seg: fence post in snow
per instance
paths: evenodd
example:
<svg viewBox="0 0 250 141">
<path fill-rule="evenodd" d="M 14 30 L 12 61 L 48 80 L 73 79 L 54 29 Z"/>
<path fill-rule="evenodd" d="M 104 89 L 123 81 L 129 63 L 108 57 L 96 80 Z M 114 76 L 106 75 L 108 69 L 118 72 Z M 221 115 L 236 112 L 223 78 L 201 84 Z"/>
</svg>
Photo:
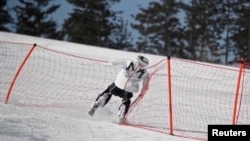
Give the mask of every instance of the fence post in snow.
<svg viewBox="0 0 250 141">
<path fill-rule="evenodd" d="M 29 50 L 27 54 L 24 58 L 24 59 L 21 63 L 16 72 L 12 81 L 10 85 L 7 93 L 5 98 L 5 102 L 3 103 L 8 104 L 9 99 L 11 92 L 16 80 L 24 65 L 33 51 L 36 46 L 36 44 L 34 44 L 32 48 Z"/>
<path fill-rule="evenodd" d="M 172 95 L 171 91 L 172 93 L 171 86 L 171 63 L 170 65 L 171 58 L 172 57 L 168 56 L 167 61 L 167 81 L 168 79 L 167 83 L 168 82 L 167 86 L 168 90 L 168 94 L 169 108 L 169 118 L 170 116 L 169 121 L 170 125 L 169 123 L 170 134 L 173 135 L 173 127 L 172 112 Z"/>
<path fill-rule="evenodd" d="M 237 104 L 239 104 L 242 102 L 238 102 L 239 95 L 240 85 L 242 84 L 240 84 L 242 76 L 242 74 L 244 67 L 244 58 L 241 58 L 241 60 L 239 70 L 238 77 L 236 85 L 236 89 L 234 101 L 233 107 L 234 105 L 233 109 L 232 122 L 233 125 L 236 125 L 237 123 L 237 118 L 236 120 L 237 114 L 236 115 L 237 110 L 237 107 L 239 107 L 241 106 Z"/>
</svg>

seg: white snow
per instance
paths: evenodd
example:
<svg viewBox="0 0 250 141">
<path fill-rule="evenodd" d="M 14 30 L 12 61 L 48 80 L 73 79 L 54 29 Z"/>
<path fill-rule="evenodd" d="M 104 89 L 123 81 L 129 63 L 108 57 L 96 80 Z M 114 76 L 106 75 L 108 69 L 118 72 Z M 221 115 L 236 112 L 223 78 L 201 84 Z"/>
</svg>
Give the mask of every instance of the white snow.
<svg viewBox="0 0 250 141">
<path fill-rule="evenodd" d="M 67 108 L 43 107 L 29 107 L 5 104 L 1 100 L 0 109 L 0 141 L 191 141 L 192 139 L 183 138 L 138 128 L 127 126 L 117 124 L 117 117 L 109 114 L 107 110 L 98 111 L 94 117 L 90 117 L 87 113 L 89 109 L 85 107 L 76 106 Z M 33 43 L 53 49 L 85 57 L 95 57 L 96 59 L 111 60 L 111 64 L 119 63 L 121 60 L 132 57 L 139 54 L 130 52 L 120 51 L 78 44 L 48 39 L 33 37 L 30 36 L 3 32 L 0 32 L 0 41 L 6 41 L 31 44 Z M 150 57 L 150 63 L 152 64 L 164 58 L 163 56 L 146 55 Z M 0 94 L 4 96 L 5 91 L 0 89 Z"/>
</svg>

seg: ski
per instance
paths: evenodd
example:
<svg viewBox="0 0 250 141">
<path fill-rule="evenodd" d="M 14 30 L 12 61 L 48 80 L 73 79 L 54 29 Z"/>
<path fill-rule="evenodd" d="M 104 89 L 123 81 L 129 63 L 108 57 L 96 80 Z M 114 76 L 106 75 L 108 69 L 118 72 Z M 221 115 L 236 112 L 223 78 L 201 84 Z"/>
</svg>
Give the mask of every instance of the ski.
<svg viewBox="0 0 250 141">
<path fill-rule="evenodd" d="M 93 116 L 95 112 L 95 109 L 93 108 L 87 113 L 91 116 Z"/>
<path fill-rule="evenodd" d="M 97 105 L 94 105 L 88 113 L 90 116 L 93 116 L 95 112 L 98 107 Z"/>
</svg>

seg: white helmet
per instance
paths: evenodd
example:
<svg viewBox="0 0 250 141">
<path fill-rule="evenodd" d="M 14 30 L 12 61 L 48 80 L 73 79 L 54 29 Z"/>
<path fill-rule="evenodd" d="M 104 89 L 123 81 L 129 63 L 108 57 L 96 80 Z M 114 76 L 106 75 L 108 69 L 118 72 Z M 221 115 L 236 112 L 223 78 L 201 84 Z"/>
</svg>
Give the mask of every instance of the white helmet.
<svg viewBox="0 0 250 141">
<path fill-rule="evenodd" d="M 137 59 L 139 64 L 140 64 L 141 67 L 147 67 L 149 63 L 149 61 L 146 57 L 142 56 L 138 55 L 140 56 L 137 56 L 136 60 Z"/>
</svg>

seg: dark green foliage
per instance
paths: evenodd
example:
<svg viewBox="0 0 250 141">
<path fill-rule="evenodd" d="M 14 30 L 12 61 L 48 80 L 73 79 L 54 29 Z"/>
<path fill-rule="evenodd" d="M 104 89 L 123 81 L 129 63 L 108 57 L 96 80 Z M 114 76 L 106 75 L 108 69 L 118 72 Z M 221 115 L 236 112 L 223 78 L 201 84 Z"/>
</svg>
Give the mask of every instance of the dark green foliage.
<svg viewBox="0 0 250 141">
<path fill-rule="evenodd" d="M 7 0 L 1 0 L 0 3 L 0 31 L 10 31 L 6 26 L 6 24 L 14 22 L 13 21 L 13 20 L 9 13 L 8 12 L 9 9 L 6 8 Z"/>
<path fill-rule="evenodd" d="M 82 1 L 74 0 L 68 0 L 68 2 L 75 6 L 72 13 L 70 13 L 70 18 L 66 19 L 63 25 L 63 32 L 66 36 L 66 40 L 73 42 L 99 46 L 102 47 L 107 47 L 117 49 L 123 49 L 130 46 L 128 42 L 129 34 L 126 30 L 126 28 L 123 21 L 116 17 L 121 11 L 116 12 L 111 9 L 111 4 L 120 1 L 118 0 L 100 0 L 96 1 L 90 0 L 80 0 Z"/>
<path fill-rule="evenodd" d="M 61 39 L 61 38 L 56 30 L 57 26 L 56 22 L 51 18 L 48 17 L 55 12 L 59 7 L 60 5 L 49 4 L 54 0 L 19 0 L 20 4 L 14 7 L 14 11 L 16 12 L 17 18 L 16 29 L 16 33 L 26 34 L 34 36 L 42 37 L 46 38 Z"/>
<path fill-rule="evenodd" d="M 142 36 L 139 39 L 136 47 L 137 51 L 142 52 L 155 54 L 166 55 L 176 56 L 178 57 L 181 53 L 183 41 L 182 38 L 182 33 L 180 27 L 180 22 L 177 16 L 178 12 L 179 12 L 178 8 L 179 4 L 174 1 L 176 0 L 162 0 L 159 2 L 152 2 L 150 3 L 148 8 L 147 9 L 143 8 L 140 8 L 141 12 L 134 16 L 135 20 L 139 22 L 138 24 L 132 24 L 133 29 L 137 29 Z"/>
<path fill-rule="evenodd" d="M 73 9 L 73 13 L 70 14 L 70 18 L 66 20 L 63 26 L 63 30 L 67 35 L 68 39 L 67 40 L 72 42 L 83 43 L 91 45 L 106 46 L 104 42 L 108 40 L 107 36 L 111 33 L 111 29 L 112 27 L 108 24 L 110 23 L 108 19 L 113 16 L 114 13 L 111 13 L 108 8 L 108 3 L 105 2 L 105 0 L 96 1 L 90 0 L 79 0 L 81 1 L 68 0 L 76 7 Z"/>
<path fill-rule="evenodd" d="M 114 11 L 112 6 L 121 0 L 67 0 L 74 8 L 68 19 L 64 20 L 62 31 L 57 31 L 57 23 L 50 18 L 60 5 L 54 5 L 52 0 L 17 0 L 19 3 L 13 8 L 17 18 L 12 18 L 16 20 L 15 24 L 9 13 L 13 11 L 6 4 L 7 0 L 2 0 L 0 3 L 1 8 L 0 13 L 0 30 L 5 31 L 11 31 L 5 26 L 14 23 L 16 27 L 16 32 L 41 37 L 57 39 L 63 39 L 68 41 L 115 49 L 153 54 L 183 58 L 207 62 L 228 64 L 239 60 L 244 56 L 249 63 L 250 57 L 250 2 L 247 0 L 234 1 L 236 0 L 192 0 L 188 1 L 172 0 L 159 0 L 150 2 L 149 6 L 145 8 L 139 7 L 140 12 L 133 16 L 135 22 L 130 26 L 140 34 L 134 45 L 132 35 L 132 31 L 128 30 L 129 22 L 118 16 L 123 11 Z"/>
<path fill-rule="evenodd" d="M 111 43 L 109 47 L 110 48 L 116 49 L 123 50 L 133 51 L 133 46 L 132 42 L 131 33 L 132 32 L 128 31 L 128 22 L 125 22 L 121 17 L 117 22 L 116 26 L 112 31 L 112 33 L 110 37 Z"/>
<path fill-rule="evenodd" d="M 188 58 L 194 60 L 209 62 L 220 62 L 220 58 L 219 58 L 223 53 L 220 49 L 219 43 L 221 38 L 222 38 L 223 27 L 221 24 L 221 18 L 219 10 L 217 6 L 221 5 L 220 4 L 220 0 L 209 1 L 199 0 L 192 0 L 190 4 L 186 4 L 183 9 L 184 9 L 187 15 L 185 21 L 187 25 L 184 30 L 185 38 L 188 44 L 187 45 L 188 50 L 190 54 L 189 54 Z"/>
<path fill-rule="evenodd" d="M 234 28 L 232 30 L 233 34 L 229 37 L 234 41 L 234 44 L 233 44 L 235 48 L 234 52 L 233 52 L 235 56 L 236 56 L 234 61 L 238 61 L 239 62 L 241 57 L 244 57 L 248 63 L 249 61 L 250 63 L 250 2 L 245 0 L 246 1 L 236 2 L 231 4 L 232 6 L 232 10 L 233 10 L 236 17 L 234 24 Z"/>
<path fill-rule="evenodd" d="M 139 31 L 141 35 L 137 42 L 136 50 L 138 51 L 161 55 L 167 55 L 201 61 L 217 63 L 227 63 L 241 57 L 242 56 L 249 57 L 250 34 L 249 13 L 250 2 L 246 0 L 238 1 L 229 0 L 227 1 L 215 0 L 211 1 L 201 0 L 182 1 L 172 0 L 161 0 L 157 2 L 151 2 L 148 8 L 140 8 L 140 12 L 134 17 L 138 24 L 132 24 L 133 28 Z M 234 59 L 233 52 L 237 57 Z"/>
</svg>

